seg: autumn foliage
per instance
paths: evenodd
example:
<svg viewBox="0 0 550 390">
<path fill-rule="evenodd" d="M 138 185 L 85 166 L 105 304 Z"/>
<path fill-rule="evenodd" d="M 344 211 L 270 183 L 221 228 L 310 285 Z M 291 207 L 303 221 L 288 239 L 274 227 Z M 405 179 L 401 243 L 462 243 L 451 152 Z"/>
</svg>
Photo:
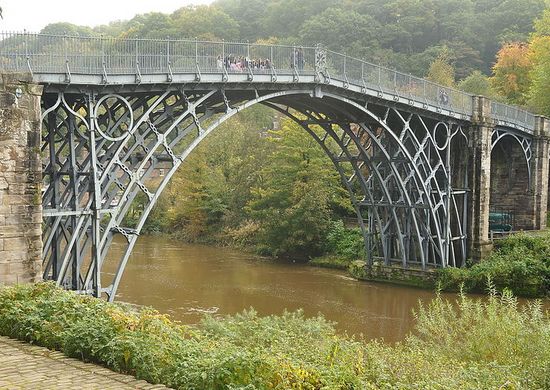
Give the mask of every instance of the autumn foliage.
<svg viewBox="0 0 550 390">
<path fill-rule="evenodd" d="M 508 102 L 521 105 L 526 104 L 530 82 L 530 74 L 532 67 L 532 60 L 529 54 L 529 45 L 522 43 L 508 43 L 503 46 L 497 54 L 497 60 L 493 68 L 494 75 L 491 80 L 492 86 L 497 93 L 506 98 Z"/>
</svg>

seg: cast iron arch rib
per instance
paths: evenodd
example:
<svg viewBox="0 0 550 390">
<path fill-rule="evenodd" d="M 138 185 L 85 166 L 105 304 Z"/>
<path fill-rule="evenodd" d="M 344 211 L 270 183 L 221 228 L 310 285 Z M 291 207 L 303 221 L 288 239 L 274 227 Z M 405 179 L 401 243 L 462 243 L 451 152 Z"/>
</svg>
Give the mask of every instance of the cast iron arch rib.
<svg viewBox="0 0 550 390">
<path fill-rule="evenodd" d="M 456 254 L 450 243 L 459 240 L 464 248 L 465 220 L 461 220 L 452 188 L 448 161 L 453 137 L 462 133 L 460 123 L 446 122 L 396 107 L 385 107 L 374 102 L 366 104 L 341 96 L 317 86 L 315 90 L 290 88 L 276 91 L 206 89 L 194 91 L 170 89 L 160 93 L 145 92 L 116 95 L 57 93 L 45 97 L 43 114 L 44 132 L 43 150 L 51 156 L 43 172 L 47 186 L 43 198 L 45 214 L 44 250 L 45 279 L 55 279 L 59 285 L 113 300 L 132 250 L 147 218 L 162 192 L 178 168 L 199 143 L 221 124 L 239 112 L 255 104 L 264 104 L 291 118 L 313 137 L 330 158 L 350 195 L 363 234 L 368 264 L 383 260 L 384 264 L 417 265 L 421 268 L 463 264 L 466 254 L 463 249 Z M 114 234 L 120 234 L 126 239 L 122 257 L 114 262 L 116 267 L 112 281 L 106 285 L 102 281 L 102 271 L 110 258 L 109 250 Z M 134 226 L 124 225 L 137 196 L 145 197 L 145 207 L 139 214 Z M 168 170 L 157 186 L 151 186 L 150 176 L 161 166 Z M 444 127 L 444 146 L 438 145 L 433 133 Z M 457 215 L 458 227 L 449 224 L 452 213 Z"/>
</svg>

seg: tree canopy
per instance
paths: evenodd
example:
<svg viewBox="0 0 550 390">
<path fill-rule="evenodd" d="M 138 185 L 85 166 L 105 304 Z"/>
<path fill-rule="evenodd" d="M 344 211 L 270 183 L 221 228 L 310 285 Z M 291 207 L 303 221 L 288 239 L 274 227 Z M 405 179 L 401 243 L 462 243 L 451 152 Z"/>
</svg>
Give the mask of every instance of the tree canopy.
<svg viewBox="0 0 550 390">
<path fill-rule="evenodd" d="M 253 42 L 275 38 L 281 43 L 312 44 L 321 43 L 334 50 L 344 52 L 421 76 L 426 76 L 431 62 L 435 60 L 443 49 L 447 50 L 458 79 L 463 79 L 476 69 L 488 75 L 493 67 L 495 56 L 503 43 L 516 42 L 526 42 L 534 31 L 534 20 L 540 34 L 550 29 L 548 15 L 542 16 L 545 0 L 318 0 L 218 0 L 209 6 L 192 6 L 180 8 L 171 14 L 164 14 L 155 12 L 136 16 L 128 21 L 120 21 L 90 29 L 64 23 L 47 26 L 43 31 L 84 35 L 101 33 L 118 36 L 136 36 L 152 38 L 188 38 L 240 40 Z"/>
</svg>

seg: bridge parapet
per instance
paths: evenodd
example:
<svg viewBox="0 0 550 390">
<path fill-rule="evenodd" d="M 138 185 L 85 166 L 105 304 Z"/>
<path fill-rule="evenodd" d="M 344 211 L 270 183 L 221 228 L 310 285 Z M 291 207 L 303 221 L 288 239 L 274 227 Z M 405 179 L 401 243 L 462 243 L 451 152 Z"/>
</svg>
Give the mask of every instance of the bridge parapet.
<svg viewBox="0 0 550 390">
<path fill-rule="evenodd" d="M 535 131 L 535 114 L 516 106 L 509 105 L 491 100 L 491 113 L 496 123 L 502 126 L 515 128 L 531 134 Z"/>
<path fill-rule="evenodd" d="M 242 81 L 254 83 L 313 83 L 328 84 L 351 89 L 379 98 L 427 109 L 448 115 L 459 115 L 468 120 L 472 114 L 472 95 L 416 77 L 346 55 L 327 50 L 319 46 L 315 47 L 268 45 L 232 42 L 221 42 L 190 40 L 122 39 L 101 36 L 85 37 L 24 33 L 0 33 L 0 68 L 11 71 L 30 71 L 35 81 L 44 84 L 79 85 L 141 85 L 200 82 L 204 83 Z"/>
</svg>

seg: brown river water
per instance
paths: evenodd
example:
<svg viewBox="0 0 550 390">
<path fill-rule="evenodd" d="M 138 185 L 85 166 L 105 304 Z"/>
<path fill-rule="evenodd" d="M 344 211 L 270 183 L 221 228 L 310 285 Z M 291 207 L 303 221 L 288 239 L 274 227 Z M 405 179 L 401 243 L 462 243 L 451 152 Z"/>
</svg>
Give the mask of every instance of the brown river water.
<svg viewBox="0 0 550 390">
<path fill-rule="evenodd" d="M 418 306 L 418 301 L 429 302 L 436 294 L 430 291 L 387 284 L 355 281 L 344 272 L 289 262 L 278 262 L 228 248 L 186 244 L 161 237 L 141 236 L 130 258 L 118 290 L 117 300 L 140 305 L 150 306 L 187 324 L 197 323 L 206 312 L 216 315 L 234 314 L 252 307 L 261 315 L 280 314 L 286 309 L 292 311 L 302 308 L 306 316 L 314 316 L 320 313 L 326 318 L 337 323 L 337 331 L 351 334 L 363 334 L 367 339 L 381 338 L 389 342 L 401 341 L 413 327 L 413 309 Z M 114 241 L 112 249 L 113 255 L 119 256 L 123 248 L 120 241 Z M 448 294 L 449 298 L 454 298 L 454 294 Z"/>
</svg>

